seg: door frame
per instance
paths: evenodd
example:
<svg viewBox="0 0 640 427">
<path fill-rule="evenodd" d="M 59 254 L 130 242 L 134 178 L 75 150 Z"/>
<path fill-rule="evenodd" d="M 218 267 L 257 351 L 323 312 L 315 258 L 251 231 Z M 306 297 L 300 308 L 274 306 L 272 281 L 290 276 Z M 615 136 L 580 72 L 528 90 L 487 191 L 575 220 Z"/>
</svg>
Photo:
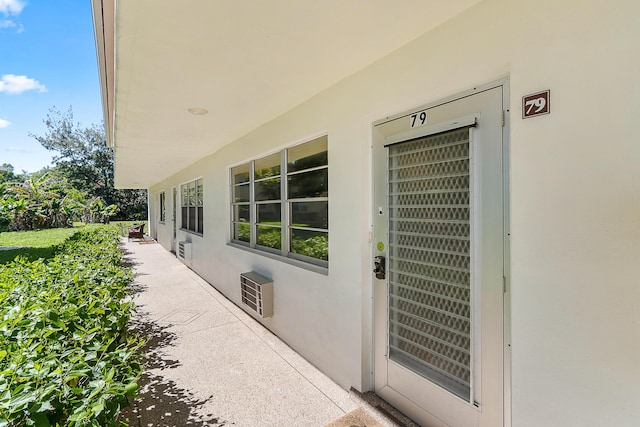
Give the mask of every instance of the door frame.
<svg viewBox="0 0 640 427">
<path fill-rule="evenodd" d="M 171 237 L 171 252 L 175 254 L 177 251 L 177 205 L 179 197 L 177 193 L 177 187 L 173 185 L 171 195 L 172 193 L 172 214 Z"/>
<path fill-rule="evenodd" d="M 374 152 L 375 142 L 375 126 L 407 116 L 413 112 L 418 112 L 463 99 L 493 88 L 502 87 L 503 114 L 502 119 L 502 148 L 503 182 L 502 194 L 503 204 L 503 269 L 504 281 L 503 304 L 503 427 L 511 427 L 512 404 L 511 393 L 511 283 L 510 256 L 510 120 L 510 93 L 509 76 L 499 79 L 450 96 L 397 113 L 375 121 L 371 124 L 371 159 L 372 163 L 371 172 L 371 235 L 375 236 L 373 219 L 378 215 L 374 185 L 377 169 L 375 164 L 376 160 Z M 376 281 L 375 274 L 370 274 L 370 290 L 372 298 L 372 309 L 371 346 L 370 359 L 373 365 L 371 370 L 372 376 L 372 387 L 375 391 L 376 361 L 376 327 L 375 327 L 377 308 L 378 304 L 387 304 L 387 300 L 383 302 L 376 301 L 375 294 Z M 407 401 L 405 410 L 410 417 L 412 413 L 426 412 L 412 402 Z M 375 239 L 371 239 L 370 250 L 370 272 L 374 269 L 373 259 L 376 252 Z M 438 425 L 441 421 L 433 417 L 434 425 Z"/>
</svg>

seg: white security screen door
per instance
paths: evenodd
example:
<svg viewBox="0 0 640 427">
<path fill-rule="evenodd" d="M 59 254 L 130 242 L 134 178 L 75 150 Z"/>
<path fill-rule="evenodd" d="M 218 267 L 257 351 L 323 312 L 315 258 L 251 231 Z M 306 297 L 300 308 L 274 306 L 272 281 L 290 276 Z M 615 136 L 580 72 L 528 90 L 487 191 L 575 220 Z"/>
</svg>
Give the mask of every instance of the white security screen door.
<svg viewBox="0 0 640 427">
<path fill-rule="evenodd" d="M 461 128 L 389 146 L 389 229 L 388 234 L 389 358 L 466 400 L 471 402 L 471 284 L 470 163 L 470 128 L 466 126 Z"/>
<path fill-rule="evenodd" d="M 377 392 L 424 425 L 443 426 L 503 426 L 504 338 L 504 250 L 503 99 L 503 86 L 498 86 L 470 94 L 462 98 L 415 111 L 378 123 L 374 128 L 375 191 L 375 255 L 385 257 L 386 267 L 384 278 L 379 274 L 375 280 L 375 384 Z"/>
</svg>

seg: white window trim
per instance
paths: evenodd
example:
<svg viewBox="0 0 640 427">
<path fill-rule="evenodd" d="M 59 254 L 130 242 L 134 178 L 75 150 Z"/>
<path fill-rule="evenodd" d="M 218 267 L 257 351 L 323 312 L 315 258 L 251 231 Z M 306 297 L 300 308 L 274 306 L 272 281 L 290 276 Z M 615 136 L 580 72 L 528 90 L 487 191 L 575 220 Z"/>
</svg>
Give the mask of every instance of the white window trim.
<svg viewBox="0 0 640 427">
<path fill-rule="evenodd" d="M 202 204 L 203 212 L 203 223 L 204 223 L 204 178 L 200 176 L 193 179 L 183 182 L 178 185 L 179 206 L 180 208 L 179 212 L 180 222 L 180 230 L 184 232 L 198 236 L 204 236 L 204 232 L 201 233 L 197 231 L 186 228 L 182 220 L 182 207 L 189 207 L 189 205 L 185 205 L 184 199 L 183 186 L 193 183 L 195 187 L 196 181 L 202 181 L 202 189 L 203 187 L 202 196 L 203 200 Z M 196 211 L 196 225 L 197 223 L 197 209 Z M 194 207 L 198 208 L 197 201 Z M 202 230 L 204 231 L 204 224 L 202 225 Z M 196 201 L 197 199 L 197 191 L 196 193 Z M 197 224 L 196 227 L 197 230 Z"/>
<path fill-rule="evenodd" d="M 228 245 L 240 249 L 255 253 L 312 271 L 322 274 L 328 274 L 329 262 L 324 260 L 295 253 L 289 250 L 290 234 L 292 228 L 323 232 L 329 235 L 329 229 L 318 229 L 310 227 L 295 227 L 290 225 L 291 205 L 294 202 L 324 201 L 329 202 L 329 197 L 322 197 L 295 199 L 288 199 L 288 176 L 318 170 L 329 169 L 328 158 L 326 165 L 306 169 L 290 173 L 287 171 L 288 161 L 287 156 L 288 150 L 323 137 L 328 138 L 328 134 L 324 133 L 299 143 L 284 147 L 277 151 L 266 154 L 229 167 L 228 172 L 228 183 L 227 188 L 230 192 L 229 197 L 230 203 L 229 238 Z M 269 202 L 281 204 L 281 249 L 277 249 L 263 246 L 257 244 L 257 236 L 254 229 L 257 225 L 257 211 L 256 206 L 262 202 L 255 202 L 255 191 L 254 187 L 255 179 L 255 162 L 280 152 L 280 174 L 281 186 L 280 199 Z M 249 202 L 234 202 L 233 197 L 234 187 L 233 168 L 241 166 L 249 163 Z M 234 219 L 234 206 L 249 204 L 250 214 L 250 243 L 234 239 L 236 221 Z"/>
</svg>

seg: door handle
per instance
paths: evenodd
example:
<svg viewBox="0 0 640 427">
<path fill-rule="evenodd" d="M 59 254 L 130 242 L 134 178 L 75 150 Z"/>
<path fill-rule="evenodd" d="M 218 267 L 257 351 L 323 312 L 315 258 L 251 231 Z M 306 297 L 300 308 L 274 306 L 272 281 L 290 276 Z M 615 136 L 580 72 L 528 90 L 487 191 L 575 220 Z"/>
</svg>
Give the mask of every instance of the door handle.
<svg viewBox="0 0 640 427">
<path fill-rule="evenodd" d="M 374 258 L 374 268 L 373 272 L 375 273 L 376 278 L 381 280 L 385 279 L 386 275 L 386 260 L 384 256 L 377 256 L 375 257 Z"/>
</svg>

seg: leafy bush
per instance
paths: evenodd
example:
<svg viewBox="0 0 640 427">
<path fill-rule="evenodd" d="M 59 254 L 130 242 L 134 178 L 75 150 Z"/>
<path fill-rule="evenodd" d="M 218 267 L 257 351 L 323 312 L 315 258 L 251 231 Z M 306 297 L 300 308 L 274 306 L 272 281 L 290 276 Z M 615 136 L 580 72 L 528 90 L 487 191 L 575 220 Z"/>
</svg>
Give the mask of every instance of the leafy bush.
<svg viewBox="0 0 640 427">
<path fill-rule="evenodd" d="M 294 239 L 292 242 L 292 251 L 299 254 L 323 260 L 328 261 L 328 235 L 317 235 L 304 239 Z"/>
<path fill-rule="evenodd" d="M 251 231 L 250 224 L 242 223 L 238 223 L 237 226 L 238 227 L 237 231 L 238 237 L 237 235 L 238 240 L 246 242 L 249 242 L 250 240 Z"/>
<path fill-rule="evenodd" d="M 281 249 L 281 243 L 282 241 L 280 228 L 259 227 L 259 232 L 257 236 L 257 241 L 258 245 L 264 246 L 277 249 Z"/>
<path fill-rule="evenodd" d="M 138 351 L 142 343 L 139 338 L 128 334 L 126 327 L 135 305 L 127 299 L 126 288 L 132 278 L 132 273 L 121 266 L 121 253 L 118 247 L 118 231 L 112 226 L 87 226 L 64 243 L 54 258 L 30 262 L 22 258 L 0 267 L 0 426 L 114 426 L 121 407 L 127 405 L 129 396 L 134 396 L 142 369 L 142 358 Z"/>
<path fill-rule="evenodd" d="M 328 261 L 328 235 L 319 233 L 312 231 L 297 230 L 297 234 L 291 240 L 291 252 L 326 261 Z M 281 249 L 281 232 L 279 228 L 274 228 L 270 230 L 266 227 L 261 227 L 257 237 L 257 243 L 260 245 L 277 249 Z M 251 229 L 249 224 L 243 223 L 237 223 L 237 239 L 241 241 L 249 242 L 251 235 Z"/>
</svg>

